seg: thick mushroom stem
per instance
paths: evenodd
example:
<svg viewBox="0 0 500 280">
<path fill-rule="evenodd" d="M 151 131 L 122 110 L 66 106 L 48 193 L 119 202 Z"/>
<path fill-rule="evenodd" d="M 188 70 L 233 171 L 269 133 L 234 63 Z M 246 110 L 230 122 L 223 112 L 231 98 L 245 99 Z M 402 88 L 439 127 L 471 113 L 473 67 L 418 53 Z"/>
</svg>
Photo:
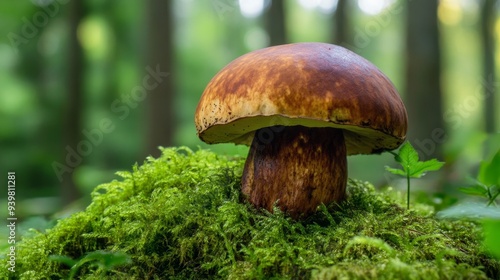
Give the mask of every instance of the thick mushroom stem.
<svg viewBox="0 0 500 280">
<path fill-rule="evenodd" d="M 242 178 L 242 192 L 250 202 L 258 208 L 265 208 L 271 212 L 275 203 L 284 211 L 288 213 L 294 218 L 308 215 L 314 212 L 321 203 L 327 204 L 336 201 L 340 201 L 344 198 L 347 180 L 346 149 L 342 130 L 331 128 L 309 128 L 301 126 L 294 126 L 290 127 L 278 127 L 266 128 L 256 131 L 245 165 Z"/>
</svg>

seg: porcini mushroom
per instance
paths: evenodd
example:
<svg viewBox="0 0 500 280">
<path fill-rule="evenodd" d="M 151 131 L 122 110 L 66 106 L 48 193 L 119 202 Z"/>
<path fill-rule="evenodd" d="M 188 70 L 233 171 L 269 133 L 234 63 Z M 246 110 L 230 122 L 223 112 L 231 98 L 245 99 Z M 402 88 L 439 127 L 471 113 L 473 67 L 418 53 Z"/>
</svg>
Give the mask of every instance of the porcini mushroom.
<svg viewBox="0 0 500 280">
<path fill-rule="evenodd" d="M 220 71 L 208 84 L 201 97 L 195 113 L 195 123 L 199 138 L 207 143 L 231 143 L 251 145 L 243 172 L 241 189 L 248 202 L 271 211 L 275 204 L 295 218 L 312 214 L 320 203 L 340 202 L 345 196 L 347 177 L 346 155 L 379 153 L 397 148 L 406 138 L 407 116 L 405 107 L 396 89 L 387 77 L 369 61 L 342 47 L 324 43 L 296 43 L 265 48 L 248 53 L 234 60 Z"/>
</svg>

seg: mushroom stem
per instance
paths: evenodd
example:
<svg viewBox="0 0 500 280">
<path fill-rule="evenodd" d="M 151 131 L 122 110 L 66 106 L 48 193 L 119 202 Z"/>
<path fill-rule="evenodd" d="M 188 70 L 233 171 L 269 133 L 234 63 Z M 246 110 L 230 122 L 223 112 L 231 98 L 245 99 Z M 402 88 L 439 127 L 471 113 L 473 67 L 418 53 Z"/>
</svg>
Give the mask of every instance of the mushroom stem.
<svg viewBox="0 0 500 280">
<path fill-rule="evenodd" d="M 342 130 L 331 128 L 311 128 L 299 126 L 262 128 L 256 132 L 245 165 L 242 178 L 242 192 L 250 202 L 258 208 L 264 208 L 271 212 L 275 203 L 279 206 L 281 210 L 288 213 L 294 218 L 298 218 L 302 215 L 306 216 L 316 211 L 317 206 L 322 203 L 327 204 L 334 201 L 340 201 L 344 198 L 347 180 L 346 149 Z"/>
</svg>

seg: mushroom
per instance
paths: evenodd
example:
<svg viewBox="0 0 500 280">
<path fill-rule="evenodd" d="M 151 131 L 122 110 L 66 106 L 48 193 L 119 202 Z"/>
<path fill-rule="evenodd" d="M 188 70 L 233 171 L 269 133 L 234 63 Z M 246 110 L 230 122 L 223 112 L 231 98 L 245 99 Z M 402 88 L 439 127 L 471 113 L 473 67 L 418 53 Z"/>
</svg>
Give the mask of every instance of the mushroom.
<svg viewBox="0 0 500 280">
<path fill-rule="evenodd" d="M 248 53 L 234 60 L 213 77 L 202 94 L 195 115 L 195 123 L 199 138 L 206 143 L 232 143 L 250 145 L 249 153 L 243 171 L 241 191 L 246 199 L 256 207 L 272 211 L 275 204 L 294 218 L 304 217 L 316 211 L 318 205 L 342 201 L 346 195 L 347 173 L 347 155 L 379 153 L 397 148 L 405 140 L 407 127 L 407 113 L 399 94 L 388 78 L 373 64 L 356 54 L 339 46 L 323 43 L 296 43 L 269 47 Z"/>
</svg>

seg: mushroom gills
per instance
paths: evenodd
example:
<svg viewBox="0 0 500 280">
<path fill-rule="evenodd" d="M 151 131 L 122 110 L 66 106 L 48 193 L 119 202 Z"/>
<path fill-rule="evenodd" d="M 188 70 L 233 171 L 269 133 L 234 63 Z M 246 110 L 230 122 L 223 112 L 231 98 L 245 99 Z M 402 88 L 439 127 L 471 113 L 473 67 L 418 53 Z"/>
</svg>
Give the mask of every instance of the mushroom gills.
<svg viewBox="0 0 500 280">
<path fill-rule="evenodd" d="M 272 212 L 275 203 L 282 211 L 289 213 L 293 218 L 311 215 L 321 203 L 327 204 L 344 200 L 347 181 L 347 171 L 346 148 L 342 130 L 328 127 L 314 128 L 299 126 L 276 126 L 257 130 L 250 148 L 243 172 L 242 181 L 242 192 L 248 201 L 258 208 L 264 208 Z"/>
</svg>

